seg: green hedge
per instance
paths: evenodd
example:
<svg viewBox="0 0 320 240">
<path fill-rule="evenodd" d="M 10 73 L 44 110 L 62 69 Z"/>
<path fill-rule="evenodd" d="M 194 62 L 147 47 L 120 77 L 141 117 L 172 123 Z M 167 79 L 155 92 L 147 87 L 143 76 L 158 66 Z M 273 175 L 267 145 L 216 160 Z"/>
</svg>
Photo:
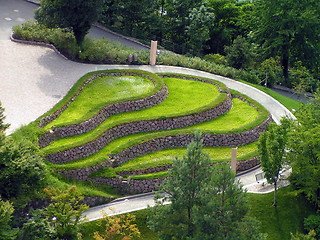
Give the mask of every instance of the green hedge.
<svg viewBox="0 0 320 240">
<path fill-rule="evenodd" d="M 136 53 L 138 56 L 138 61 L 134 64 L 149 64 L 149 51 L 139 51 L 105 39 L 95 39 L 85 38 L 81 51 L 77 45 L 74 37 L 72 33 L 69 29 L 49 29 L 42 26 L 35 22 L 28 22 L 13 28 L 14 36 L 15 38 L 23 40 L 45 42 L 53 44 L 58 49 L 69 58 L 83 62 L 94 63 L 117 64 L 129 64 L 127 59 L 130 54 Z M 239 80 L 244 80 L 248 82 L 257 83 L 260 81 L 256 73 L 252 71 L 239 70 L 225 65 L 213 63 L 212 61 L 207 61 L 198 57 L 189 57 L 166 51 L 162 51 L 157 57 L 157 64 L 159 65 L 178 66 L 200 70 Z"/>
</svg>

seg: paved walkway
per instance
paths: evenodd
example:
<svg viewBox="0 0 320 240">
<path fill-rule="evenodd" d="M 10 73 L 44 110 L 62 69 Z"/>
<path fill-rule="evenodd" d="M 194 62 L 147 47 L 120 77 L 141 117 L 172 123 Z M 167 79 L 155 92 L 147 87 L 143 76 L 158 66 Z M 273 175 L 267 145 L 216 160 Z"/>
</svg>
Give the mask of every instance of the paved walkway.
<svg viewBox="0 0 320 240">
<path fill-rule="evenodd" d="M 22 9 L 20 4 L 28 4 L 22 0 L 0 0 L 1 5 L 0 22 L 0 70 L 1 74 L 0 87 L 0 100 L 5 108 L 6 122 L 11 123 L 8 133 L 10 133 L 22 125 L 27 124 L 39 117 L 54 106 L 68 91 L 79 78 L 86 73 L 92 71 L 108 69 L 127 69 L 131 68 L 144 70 L 152 72 L 165 72 L 182 73 L 215 79 L 224 83 L 230 88 L 243 93 L 254 99 L 266 107 L 270 112 L 277 123 L 284 116 L 295 117 L 286 108 L 277 101 L 268 95 L 254 88 L 231 79 L 200 71 L 178 67 L 162 66 L 138 66 L 116 65 L 99 65 L 78 63 L 63 59 L 52 50 L 44 47 L 26 45 L 11 42 L 8 37 L 10 26 L 25 21 L 27 15 L 23 12 L 30 8 L 30 5 L 25 5 Z M 124 199 L 116 204 L 112 203 L 107 206 L 108 211 L 115 213 L 121 213 L 141 209 L 153 204 L 153 197 L 149 195 L 136 198 Z M 254 172 L 249 173 L 240 177 L 240 180 L 249 192 L 265 193 L 273 190 L 272 186 L 264 185 L 255 182 L 255 174 L 262 171 L 258 169 Z M 100 208 L 96 208 L 91 220 L 99 217 Z M 16 8 L 8 3 L 19 4 Z M 284 185 L 289 184 L 283 180 L 280 185 Z M 118 209 L 119 205 L 125 205 Z M 90 209 L 90 214 L 94 211 Z"/>
<path fill-rule="evenodd" d="M 83 214 L 83 218 L 87 221 L 92 221 L 103 218 L 105 215 L 110 216 L 122 214 L 135 211 L 141 210 L 146 208 L 155 206 L 154 198 L 154 194 L 150 193 L 142 194 L 118 199 L 110 203 L 91 208 Z M 246 190 L 250 193 L 263 194 L 272 192 L 274 190 L 274 186 L 265 182 L 256 182 L 255 175 L 262 172 L 260 168 L 244 175 L 238 176 L 237 178 L 243 185 Z M 278 188 L 289 185 L 289 182 L 286 180 L 280 180 L 278 183 Z M 283 177 L 286 178 L 290 174 L 290 170 L 283 172 Z M 169 202 L 166 203 L 169 204 Z"/>
</svg>

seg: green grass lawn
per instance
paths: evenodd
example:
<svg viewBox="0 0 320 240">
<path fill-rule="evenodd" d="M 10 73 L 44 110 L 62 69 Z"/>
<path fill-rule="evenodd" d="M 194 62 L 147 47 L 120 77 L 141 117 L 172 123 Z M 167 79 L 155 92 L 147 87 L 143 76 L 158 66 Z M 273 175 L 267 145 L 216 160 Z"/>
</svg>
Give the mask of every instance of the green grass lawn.
<svg viewBox="0 0 320 240">
<path fill-rule="evenodd" d="M 268 240 L 290 240 L 290 233 L 303 232 L 303 222 L 304 218 L 311 214 L 315 214 L 315 211 L 309 203 L 301 196 L 297 196 L 290 186 L 281 189 L 277 191 L 278 201 L 278 205 L 276 208 L 272 205 L 273 193 L 265 194 L 248 194 L 249 203 L 251 210 L 249 211 L 249 215 L 258 219 L 261 223 L 260 231 L 268 234 Z M 150 209 L 143 210 L 131 213 L 136 216 L 136 223 L 141 232 L 141 236 L 140 240 L 158 240 L 157 236 L 147 226 L 147 217 L 150 213 Z M 91 236 L 94 231 L 99 231 L 99 227 L 97 225 L 97 221 L 94 222 L 84 223 L 81 228 L 85 240 L 89 240 L 93 239 Z"/>
<path fill-rule="evenodd" d="M 131 97 L 138 97 L 150 92 L 154 88 L 154 84 L 147 78 L 139 76 L 105 76 L 103 77 L 98 77 L 85 86 L 81 93 L 59 117 L 47 125 L 45 129 L 48 129 L 55 125 L 67 125 L 71 122 L 73 123 L 78 123 L 93 116 L 100 109 L 104 106 L 114 102 L 119 102 Z"/>
<path fill-rule="evenodd" d="M 266 194 L 262 195 L 258 194 L 249 194 L 249 201 L 251 208 L 249 215 L 257 218 L 261 223 L 261 231 L 268 234 L 268 240 L 290 240 L 290 233 L 303 232 L 303 222 L 304 218 L 313 213 L 315 213 L 315 211 L 309 203 L 302 196 L 298 195 L 292 190 L 291 186 L 280 189 L 277 192 L 277 197 L 278 203 L 277 207 L 272 206 L 273 198 L 273 193 Z"/>
<path fill-rule="evenodd" d="M 43 150 L 45 154 L 58 151 L 86 143 L 87 142 L 96 138 L 108 129 L 121 123 L 146 119 L 152 119 L 173 116 L 180 116 L 191 111 L 196 111 L 196 109 L 206 106 L 215 101 L 219 96 L 224 95 L 219 93 L 217 87 L 211 84 L 195 81 L 172 78 L 166 78 L 164 83 L 168 86 L 169 92 L 168 97 L 161 103 L 151 108 L 142 110 L 118 114 L 110 117 L 94 130 L 81 135 L 57 140 Z"/>
<path fill-rule="evenodd" d="M 236 129 L 249 124 L 253 122 L 258 118 L 259 114 L 257 110 L 248 103 L 235 98 L 233 101 L 233 106 L 229 112 L 213 120 L 176 131 L 188 131 L 192 133 L 195 129 L 206 130 L 214 129 L 218 132 L 225 132 L 229 129 L 235 128 Z M 137 142 L 148 139 L 151 139 L 155 137 L 155 135 L 163 132 L 153 132 L 155 133 L 144 134 L 146 133 L 135 134 L 123 137 L 115 140 L 106 146 L 100 151 L 90 156 L 74 161 L 59 165 L 51 165 L 55 168 L 71 169 L 80 168 L 87 166 L 93 165 L 106 160 L 109 153 L 118 151 L 116 149 L 123 149 Z M 162 131 L 166 134 L 174 133 L 175 129 L 171 131 Z"/>
</svg>

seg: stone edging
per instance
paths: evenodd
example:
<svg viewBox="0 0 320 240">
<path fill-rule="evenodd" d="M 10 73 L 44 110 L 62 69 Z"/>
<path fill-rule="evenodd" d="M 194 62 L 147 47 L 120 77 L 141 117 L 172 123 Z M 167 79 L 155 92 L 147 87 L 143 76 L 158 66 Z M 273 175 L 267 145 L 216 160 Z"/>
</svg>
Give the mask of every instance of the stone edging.
<svg viewBox="0 0 320 240">
<path fill-rule="evenodd" d="M 111 70 L 112 71 L 97 74 L 93 74 L 92 76 L 82 83 L 82 84 L 79 88 L 78 92 L 73 95 L 68 101 L 67 103 L 63 105 L 60 109 L 56 110 L 55 112 L 41 119 L 39 123 L 39 127 L 43 127 L 47 125 L 47 124 L 51 122 L 60 115 L 61 115 L 63 111 L 67 109 L 69 106 L 76 98 L 81 92 L 85 86 L 93 80 L 98 77 L 107 76 L 123 76 L 127 75 L 132 76 L 140 76 L 148 78 L 151 81 L 156 85 L 156 82 L 151 78 L 146 75 L 133 72 L 125 71 L 127 72 L 122 72 Z"/>
<path fill-rule="evenodd" d="M 60 56 L 64 59 L 66 60 L 70 60 L 65 56 L 58 50 L 57 49 L 54 45 L 47 43 L 43 42 L 33 41 L 23 40 L 17 39 L 14 37 L 14 33 L 11 33 L 10 38 L 11 41 L 18 43 L 26 44 L 31 45 L 38 46 L 47 47 L 53 50 Z"/>
<path fill-rule="evenodd" d="M 53 128 L 47 132 L 39 138 L 39 146 L 42 148 L 47 146 L 53 141 L 62 138 L 69 137 L 82 134 L 91 131 L 99 125 L 109 117 L 116 114 L 125 112 L 141 110 L 144 109 L 149 108 L 158 104 L 165 100 L 168 94 L 168 88 L 163 84 L 162 88 L 154 94 L 141 99 L 132 100 L 130 101 L 120 102 L 104 106 L 98 113 L 89 119 L 83 122 L 57 128 Z M 52 121 L 65 111 L 69 106 L 76 98 L 81 92 L 86 85 L 93 80 L 98 77 L 105 76 L 135 76 L 139 75 L 147 78 L 153 82 L 156 86 L 156 82 L 149 77 L 141 74 L 135 74 L 127 72 L 121 73 L 114 73 L 106 73 L 96 74 L 85 81 L 77 93 L 61 108 L 52 114 L 40 120 L 41 127 L 42 126 L 47 123 Z"/>
<path fill-rule="evenodd" d="M 104 162 L 100 163 L 96 165 L 83 168 L 68 170 L 55 170 L 65 176 L 78 180 L 84 180 L 84 181 L 89 179 L 89 175 L 96 171 L 105 167 L 114 167 L 114 166 L 138 156 L 144 155 L 152 151 L 147 147 L 152 147 L 152 149 L 160 150 L 168 148 L 179 147 L 185 147 L 191 142 L 193 138 L 193 134 L 186 134 L 184 135 L 168 136 L 148 141 L 131 147 L 126 149 L 118 154 L 119 155 L 114 155 L 112 160 L 108 160 Z M 215 135 L 205 134 L 202 135 L 204 140 L 204 146 L 219 146 L 218 143 L 222 143 L 222 146 L 238 146 L 246 144 L 256 140 L 259 138 L 261 132 L 265 130 L 267 126 L 272 120 L 271 114 L 268 118 L 260 125 L 250 130 L 241 133 L 229 134 L 219 134 Z M 241 138 L 245 137 L 246 141 L 242 143 Z M 228 145 L 229 140 L 232 140 L 232 145 Z M 131 156 L 127 156 L 128 153 Z"/>
<path fill-rule="evenodd" d="M 172 164 L 168 164 L 168 165 L 159 166 L 143 169 L 134 170 L 128 171 L 117 172 L 117 176 L 118 175 L 122 177 L 133 175 L 140 175 L 153 173 L 158 172 L 165 171 L 171 168 L 172 166 Z M 253 158 L 248 160 L 241 161 L 237 161 L 237 166 L 236 170 L 239 171 L 245 171 L 254 167 L 258 165 L 259 163 L 259 156 L 257 156 Z"/>
<path fill-rule="evenodd" d="M 70 161 L 89 156 L 97 152 L 112 141 L 116 139 L 127 135 L 144 132 L 149 132 L 165 130 L 169 130 L 177 128 L 182 128 L 213 119 L 229 111 L 232 105 L 231 97 L 229 93 L 224 100 L 219 105 L 207 110 L 200 112 L 178 117 L 174 117 L 162 119 L 158 119 L 146 120 L 134 122 L 126 123 L 115 126 L 109 129 L 96 139 L 83 145 L 60 152 L 52 154 L 46 156 L 47 160 L 54 163 L 61 163 Z"/>
<path fill-rule="evenodd" d="M 157 138 L 129 147 L 118 153 L 110 156 L 112 164 L 112 168 L 118 166 L 130 160 L 143 155 L 157 151 L 171 148 L 184 147 L 188 145 L 193 139 L 193 134 L 191 133 L 189 134 L 179 134 L 170 136 L 166 136 Z M 203 145 L 206 147 L 220 147 L 224 146 L 226 147 L 239 146 L 251 143 L 258 140 L 260 133 L 264 131 L 268 125 L 272 121 L 272 117 L 270 116 L 261 124 L 252 129 L 243 132 L 235 133 L 218 134 L 202 133 Z"/>
<path fill-rule="evenodd" d="M 148 132 L 164 130 L 169 130 L 177 128 L 182 128 L 213 119 L 229 111 L 232 105 L 231 94 L 227 91 L 222 91 L 227 93 L 225 99 L 216 106 L 199 112 L 177 117 L 172 117 L 161 119 L 152 119 L 126 123 L 115 126 L 109 129 L 93 141 L 83 144 L 83 145 L 68 149 L 57 153 L 49 154 L 45 157 L 51 162 L 56 163 L 62 163 L 89 156 L 97 152 L 112 141 L 118 138 L 128 135 L 143 132 Z M 220 92 L 222 92 L 220 85 L 212 81 L 199 78 L 189 79 L 192 80 L 204 82 L 217 86 Z M 53 134 L 48 134 L 44 136 L 50 139 L 41 138 L 42 142 L 46 141 L 50 141 Z M 44 146 L 44 144 L 40 142 L 40 145 Z"/>
<path fill-rule="evenodd" d="M 109 186 L 121 192 L 121 193 L 130 194 L 142 193 L 151 192 L 155 190 L 158 190 L 158 187 L 162 182 L 165 178 L 148 179 L 142 180 L 138 180 L 127 178 L 129 179 L 124 179 L 121 177 L 108 178 L 98 177 L 93 177 L 92 181 L 98 184 L 104 184 Z M 247 170 L 256 166 L 259 164 L 259 157 L 255 157 L 255 158 L 244 161 L 238 161 L 237 164 L 237 171 L 242 171 Z"/>
</svg>

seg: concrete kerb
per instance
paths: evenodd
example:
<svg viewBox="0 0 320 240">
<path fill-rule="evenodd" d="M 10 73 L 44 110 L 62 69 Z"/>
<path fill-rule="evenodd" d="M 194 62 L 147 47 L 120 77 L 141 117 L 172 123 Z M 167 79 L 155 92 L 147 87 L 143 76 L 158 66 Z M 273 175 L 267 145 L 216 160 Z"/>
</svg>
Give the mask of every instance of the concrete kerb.
<svg viewBox="0 0 320 240">
<path fill-rule="evenodd" d="M 26 44 L 30 45 L 37 46 L 47 47 L 53 50 L 61 57 L 66 60 L 70 60 L 65 56 L 58 50 L 57 49 L 54 45 L 42 42 L 32 41 L 21 40 L 14 38 L 14 33 L 12 32 L 10 36 L 10 40 L 17 43 Z"/>
</svg>

